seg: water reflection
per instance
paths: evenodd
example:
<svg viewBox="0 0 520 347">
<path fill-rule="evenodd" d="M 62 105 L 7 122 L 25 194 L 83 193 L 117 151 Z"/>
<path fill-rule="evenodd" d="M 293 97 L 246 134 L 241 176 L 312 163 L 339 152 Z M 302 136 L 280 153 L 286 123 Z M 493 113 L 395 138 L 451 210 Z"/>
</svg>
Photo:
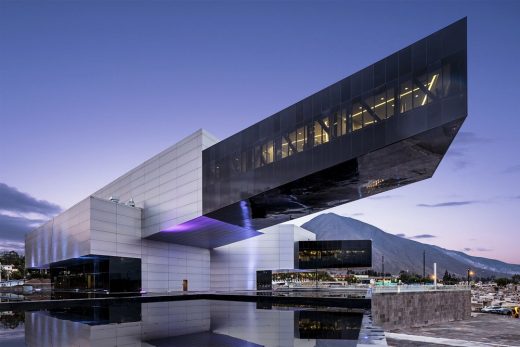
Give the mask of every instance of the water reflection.
<svg viewBox="0 0 520 347">
<path fill-rule="evenodd" d="M 27 311 L 22 315 L 25 328 L 25 346 L 93 346 L 98 347 L 111 346 L 236 346 L 355 346 L 358 340 L 364 312 L 341 309 L 321 309 L 305 307 L 258 305 L 254 303 L 201 300 L 181 301 L 85 307 L 66 309 L 38 311 Z M 0 346 L 4 342 L 0 336 Z"/>
</svg>

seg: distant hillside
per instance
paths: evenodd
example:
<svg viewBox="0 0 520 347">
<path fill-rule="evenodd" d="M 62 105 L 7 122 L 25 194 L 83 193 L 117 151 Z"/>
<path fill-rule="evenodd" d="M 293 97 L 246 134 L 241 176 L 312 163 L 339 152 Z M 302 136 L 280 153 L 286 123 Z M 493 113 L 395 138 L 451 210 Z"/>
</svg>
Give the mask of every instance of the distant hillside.
<svg viewBox="0 0 520 347">
<path fill-rule="evenodd" d="M 440 247 L 422 243 L 387 233 L 371 225 L 352 218 L 340 216 L 333 213 L 328 213 L 319 215 L 301 226 L 316 234 L 317 240 L 340 240 L 371 239 L 373 243 L 373 270 L 381 271 L 381 261 L 383 254 L 385 258 L 385 272 L 397 274 L 402 270 L 422 274 L 423 268 L 423 251 L 426 251 L 426 273 L 433 273 L 433 263 L 437 262 L 437 271 L 440 277 L 446 270 L 459 276 L 466 276 L 468 267 L 476 272 L 478 276 L 486 277 L 490 276 L 503 277 L 509 277 L 514 274 L 520 274 L 520 265 L 509 264 L 497 260 L 471 256 L 462 252 L 444 249 Z"/>
</svg>

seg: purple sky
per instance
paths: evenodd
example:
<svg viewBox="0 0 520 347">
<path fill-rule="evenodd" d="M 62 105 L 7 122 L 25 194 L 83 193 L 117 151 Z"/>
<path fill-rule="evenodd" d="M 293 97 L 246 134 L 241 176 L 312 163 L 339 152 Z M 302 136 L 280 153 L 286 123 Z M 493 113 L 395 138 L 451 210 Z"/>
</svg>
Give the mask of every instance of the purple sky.
<svg viewBox="0 0 520 347">
<path fill-rule="evenodd" d="M 0 1 L 0 246 L 18 247 L 24 230 L 64 208 L 69 207 L 125 172 L 201 127 L 221 138 L 227 137 L 326 86 L 463 17 L 468 16 L 469 115 L 457 139 L 432 179 L 333 209 L 338 213 L 360 219 L 393 234 L 423 235 L 418 241 L 520 264 L 518 248 L 518 213 L 520 209 L 520 112 L 519 101 L 520 62 L 519 25 L 520 1 L 386 2 L 278 2 L 244 3 L 132 1 L 9 2 Z"/>
</svg>

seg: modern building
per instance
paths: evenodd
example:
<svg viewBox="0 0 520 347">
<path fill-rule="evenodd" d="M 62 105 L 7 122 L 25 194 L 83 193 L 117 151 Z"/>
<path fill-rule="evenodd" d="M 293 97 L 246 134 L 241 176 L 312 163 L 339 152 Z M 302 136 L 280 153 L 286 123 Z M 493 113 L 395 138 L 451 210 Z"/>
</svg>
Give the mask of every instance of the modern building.
<svg viewBox="0 0 520 347">
<path fill-rule="evenodd" d="M 315 235 L 294 225 L 278 225 L 292 219 L 379 193 L 431 177 L 467 116 L 467 24 L 464 18 L 330 86 L 222 141 L 202 129 L 143 163 L 30 233 L 26 236 L 26 267 L 31 268 L 50 268 L 54 285 L 63 288 L 163 291 L 178 290 L 238 289 L 255 288 L 257 270 L 296 268 L 294 253 L 297 241 L 314 241 Z"/>
</svg>

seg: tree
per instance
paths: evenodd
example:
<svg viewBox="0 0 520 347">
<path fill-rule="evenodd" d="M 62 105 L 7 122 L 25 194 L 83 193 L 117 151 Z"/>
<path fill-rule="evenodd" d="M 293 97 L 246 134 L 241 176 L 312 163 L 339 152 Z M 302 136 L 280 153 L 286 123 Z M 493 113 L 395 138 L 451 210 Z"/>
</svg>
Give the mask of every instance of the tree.
<svg viewBox="0 0 520 347">
<path fill-rule="evenodd" d="M 442 279 L 443 284 L 450 285 L 458 284 L 459 280 L 455 275 L 451 274 L 446 270 L 444 275 Z"/>
<path fill-rule="evenodd" d="M 500 287 L 503 287 L 512 282 L 511 281 L 511 280 L 507 278 L 498 278 L 495 280 L 496 284 Z"/>
<path fill-rule="evenodd" d="M 401 271 L 400 273 L 399 280 L 403 283 L 408 284 L 417 283 L 421 283 L 430 282 L 430 280 L 426 278 L 422 278 L 422 276 L 420 276 L 414 273 L 409 273 L 405 271 Z"/>
<path fill-rule="evenodd" d="M 13 265 L 16 271 L 10 272 L 10 278 L 14 279 L 18 279 L 23 277 L 24 270 L 25 266 L 25 256 L 20 256 L 17 252 L 13 251 L 7 251 L 9 252 L 4 252 L 0 254 L 0 263 L 3 265 Z M 2 272 L 2 278 L 6 278 L 6 273 Z"/>
</svg>

